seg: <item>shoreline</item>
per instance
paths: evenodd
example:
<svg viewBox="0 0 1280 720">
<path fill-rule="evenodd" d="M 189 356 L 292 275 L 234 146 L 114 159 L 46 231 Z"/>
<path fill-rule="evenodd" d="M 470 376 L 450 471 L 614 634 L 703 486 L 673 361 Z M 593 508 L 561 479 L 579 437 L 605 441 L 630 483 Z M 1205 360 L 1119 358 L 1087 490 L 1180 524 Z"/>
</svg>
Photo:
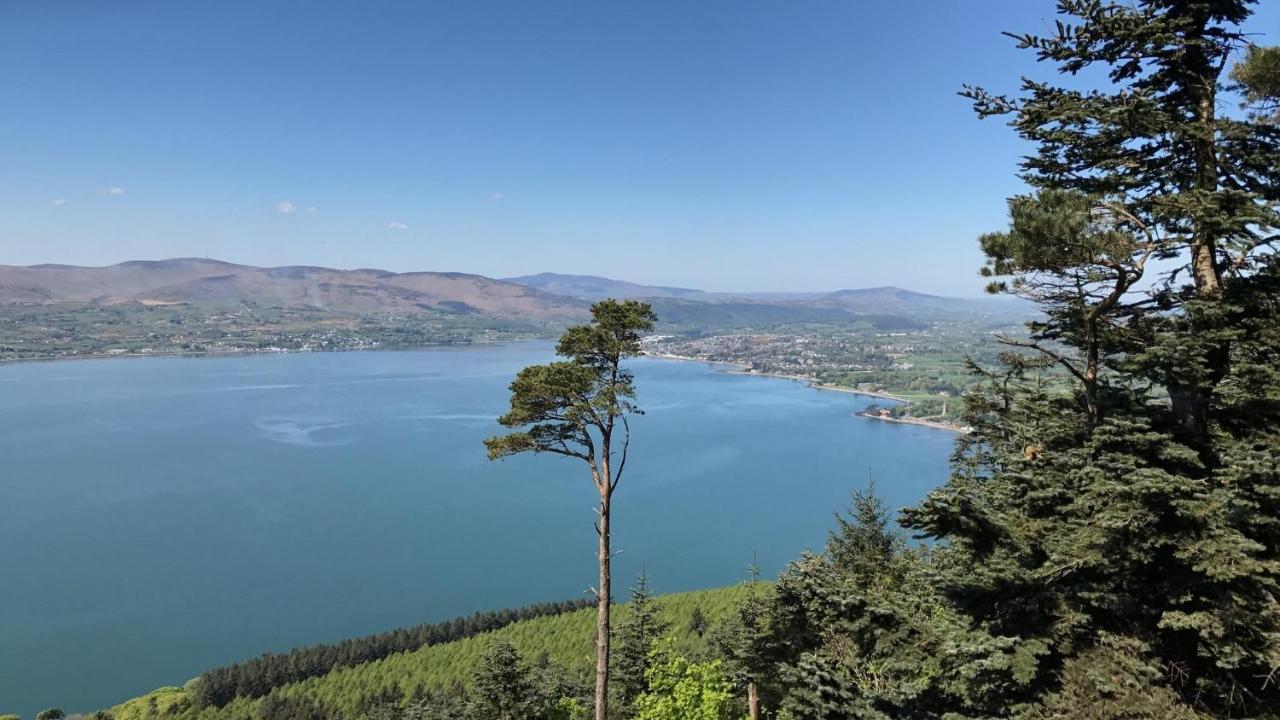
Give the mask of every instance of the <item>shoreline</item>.
<svg viewBox="0 0 1280 720">
<path fill-rule="evenodd" d="M 872 414 L 864 411 L 855 414 L 858 416 L 869 419 L 892 423 L 906 424 L 966 434 L 972 431 L 969 427 L 950 424 L 948 423 L 912 417 L 902 418 L 884 417 L 877 414 Z"/>
<path fill-rule="evenodd" d="M 421 349 L 493 345 L 517 342 L 536 342 L 538 339 L 520 340 L 475 340 L 463 342 L 442 342 L 403 346 L 332 349 L 265 349 L 99 353 L 65 356 L 30 358 L 0 358 L 0 365 L 35 362 L 46 362 L 107 359 L 243 357 L 247 356 L 316 353 L 383 352 L 406 351 Z M 728 368 L 720 371 L 729 374 L 780 379 L 803 383 L 810 389 L 843 393 L 888 400 L 909 405 L 909 400 L 886 392 L 866 391 L 825 384 L 812 377 L 782 373 L 755 372 L 740 363 L 661 353 L 644 352 L 642 357 L 663 360 L 700 363 Z M 900 418 L 884 417 L 859 411 L 856 416 L 868 419 L 962 433 L 969 432 L 968 428 L 943 422 L 914 418 Z"/>
<path fill-rule="evenodd" d="M 481 345 L 495 345 L 507 343 L 544 341 L 542 338 L 521 339 L 477 340 L 451 342 L 445 341 L 405 345 L 321 349 L 296 348 L 186 351 L 122 352 L 90 353 L 44 357 L 10 358 L 0 358 L 0 365 L 10 364 L 88 360 L 158 358 L 199 358 L 328 353 L 385 352 L 393 352 Z"/>
<path fill-rule="evenodd" d="M 722 365 L 733 369 L 721 371 L 726 373 L 746 376 L 775 378 L 801 382 L 811 389 L 838 392 L 890 400 L 909 405 L 910 400 L 885 392 L 865 391 L 825 384 L 812 377 L 791 374 L 755 372 L 740 363 L 721 361 L 662 353 L 651 353 L 645 352 L 644 357 L 667 360 L 687 362 L 698 362 L 710 365 Z M 914 418 L 887 418 L 861 411 L 854 414 L 859 417 L 893 423 L 913 425 L 952 432 L 965 433 L 969 432 L 968 428 L 943 422 Z"/>
</svg>

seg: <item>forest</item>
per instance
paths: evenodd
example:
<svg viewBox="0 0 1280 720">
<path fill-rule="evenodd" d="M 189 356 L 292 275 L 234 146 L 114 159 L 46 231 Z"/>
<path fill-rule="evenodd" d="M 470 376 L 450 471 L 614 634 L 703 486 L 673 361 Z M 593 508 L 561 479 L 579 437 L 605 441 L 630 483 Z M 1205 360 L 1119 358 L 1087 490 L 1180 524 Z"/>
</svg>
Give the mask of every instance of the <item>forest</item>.
<svg viewBox="0 0 1280 720">
<path fill-rule="evenodd" d="M 967 86 L 960 91 L 981 118 L 1000 118 L 1031 147 L 1019 171 L 1028 192 L 1008 199 L 1008 226 L 980 237 L 990 292 L 1025 297 L 1042 311 L 1023 336 L 1004 336 L 995 362 L 970 362 L 973 384 L 958 403 L 968 433 L 957 436 L 949 480 L 916 506 L 896 512 L 851 477 L 851 505 L 838 511 L 824 550 L 795 559 L 776 579 L 753 578 L 738 587 L 665 597 L 639 577 L 621 605 L 612 591 L 610 529 L 612 493 L 622 480 L 631 436 L 627 416 L 641 410 L 626 363 L 655 324 L 653 308 L 637 300 L 596 302 L 592 323 L 567 329 L 556 349 L 562 360 L 524 369 L 511 383 L 511 409 L 498 420 L 510 433 L 486 441 L 490 459 L 550 452 L 591 480 L 600 497 L 596 525 L 600 574 L 593 599 L 495 614 L 247 661 L 96 713 L 98 719 L 399 720 L 859 718 L 1068 720 L 1280 718 L 1280 259 L 1274 251 L 1280 220 L 1280 48 L 1259 46 L 1239 29 L 1255 3 L 1248 0 L 1060 0 L 1060 20 L 1043 34 L 1011 34 L 1011 40 L 1058 73 L 1061 80 L 1025 78 L 1015 96 Z M 63 717 L 52 707 L 39 720 Z"/>
</svg>

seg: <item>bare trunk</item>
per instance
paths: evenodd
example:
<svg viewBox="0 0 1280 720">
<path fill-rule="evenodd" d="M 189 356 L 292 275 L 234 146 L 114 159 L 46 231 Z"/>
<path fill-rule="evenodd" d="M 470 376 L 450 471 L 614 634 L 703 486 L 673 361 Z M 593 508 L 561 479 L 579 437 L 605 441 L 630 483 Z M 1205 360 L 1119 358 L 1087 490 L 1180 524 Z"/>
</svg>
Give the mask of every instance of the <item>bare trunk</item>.
<svg viewBox="0 0 1280 720">
<path fill-rule="evenodd" d="M 760 714 L 758 689 L 754 682 L 749 682 L 747 686 L 748 696 L 748 707 L 750 720 L 759 720 Z"/>
<path fill-rule="evenodd" d="M 1195 169 L 1195 189 L 1203 193 L 1215 193 L 1219 187 L 1216 139 L 1216 92 L 1218 72 L 1212 69 L 1212 64 L 1202 45 L 1192 43 L 1188 50 L 1188 62 L 1193 67 L 1194 78 L 1187 84 L 1195 105 L 1195 135 L 1192 139 Z M 1217 296 L 1220 290 L 1221 278 L 1216 256 L 1218 237 L 1202 218 L 1195 218 L 1191 243 L 1192 273 L 1198 295 L 1203 298 Z M 1197 28 L 1188 39 L 1199 41 L 1203 40 L 1203 28 L 1208 18 L 1198 17 Z"/>
<path fill-rule="evenodd" d="M 605 482 L 601 490 L 601 496 L 598 531 L 599 539 L 599 586 L 597 590 L 598 603 L 596 648 L 597 652 L 595 695 L 595 720 L 607 720 L 610 643 L 611 581 L 610 518 L 611 490 L 606 472 Z"/>
</svg>

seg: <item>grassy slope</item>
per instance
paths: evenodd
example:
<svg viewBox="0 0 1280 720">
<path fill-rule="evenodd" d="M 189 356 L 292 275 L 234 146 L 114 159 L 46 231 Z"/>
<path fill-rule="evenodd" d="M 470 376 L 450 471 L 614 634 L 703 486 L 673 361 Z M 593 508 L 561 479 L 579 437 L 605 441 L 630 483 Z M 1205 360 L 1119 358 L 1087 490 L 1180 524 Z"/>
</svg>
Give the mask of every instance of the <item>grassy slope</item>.
<svg viewBox="0 0 1280 720">
<path fill-rule="evenodd" d="M 492 639 L 506 638 L 515 644 L 525 659 L 531 662 L 544 652 L 551 660 L 575 671 L 588 672 L 594 665 L 595 610 L 590 608 L 561 615 L 518 622 L 496 631 L 471 638 L 428 647 L 354 667 L 337 669 L 326 675 L 286 686 L 281 693 L 292 696 L 308 696 L 353 718 L 360 698 L 390 687 L 410 694 L 418 686 L 439 687 L 456 681 L 469 682 L 471 670 Z M 112 708 L 116 720 L 144 720 L 153 700 L 159 715 L 187 720 L 256 720 L 259 701 L 240 698 L 223 708 L 192 709 L 186 692 L 180 688 L 163 688 Z M 706 643 L 688 630 L 694 608 L 699 608 L 713 627 L 726 618 L 747 589 L 737 586 L 662 596 L 658 602 L 680 645 L 688 652 L 696 652 Z M 625 621 L 628 606 L 622 605 L 614 615 L 616 624 Z"/>
</svg>

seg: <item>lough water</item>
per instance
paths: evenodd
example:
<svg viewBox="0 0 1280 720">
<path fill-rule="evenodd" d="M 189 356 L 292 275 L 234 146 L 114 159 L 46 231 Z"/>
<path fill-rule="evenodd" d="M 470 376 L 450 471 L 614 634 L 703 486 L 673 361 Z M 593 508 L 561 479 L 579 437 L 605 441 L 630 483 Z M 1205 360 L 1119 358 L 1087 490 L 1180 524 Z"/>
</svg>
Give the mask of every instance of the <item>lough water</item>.
<svg viewBox="0 0 1280 720">
<path fill-rule="evenodd" d="M 580 596 L 595 578 L 594 491 L 581 463 L 553 456 L 487 461 L 480 440 L 500 430 L 493 419 L 505 409 L 508 381 L 519 368 L 552 357 L 547 344 L 515 344 L 481 349 L 207 358 L 69 361 L 0 366 L 0 714 L 60 706 L 70 712 L 101 708 L 158 686 L 182 683 L 209 666 L 277 650 L 491 609 Z M 871 473 L 892 507 L 911 504 L 944 480 L 951 433 L 854 417 L 866 398 L 814 390 L 793 381 L 728 374 L 703 364 L 641 359 L 633 363 L 645 416 L 634 421 L 634 448 L 615 506 L 616 577 L 621 590 L 643 562 L 660 592 L 717 586 L 741 580 L 754 552 L 768 574 L 824 540 L 833 513 Z"/>
</svg>

